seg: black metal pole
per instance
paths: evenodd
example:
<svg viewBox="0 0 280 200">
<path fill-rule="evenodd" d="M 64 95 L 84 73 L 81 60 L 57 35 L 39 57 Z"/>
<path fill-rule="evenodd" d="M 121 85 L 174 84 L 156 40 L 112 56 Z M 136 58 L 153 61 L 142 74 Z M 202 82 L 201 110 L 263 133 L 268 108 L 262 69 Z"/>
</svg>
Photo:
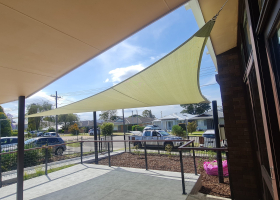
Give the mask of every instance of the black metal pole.
<svg viewBox="0 0 280 200">
<path fill-rule="evenodd" d="M 157 141 L 158 150 L 158 154 L 160 154 L 160 148 L 159 150 L 160 146 L 159 148 L 159 142 Z M 157 135 L 157 139 L 158 141 L 158 137 Z"/>
<path fill-rule="evenodd" d="M 1 165 L 2 167 L 1 158 L 1 154 L 0 156 L 0 189 L 2 186 L 2 172 Z M 1 144 L 1 118 L 0 121 L 0 153 L 2 153 Z"/>
<path fill-rule="evenodd" d="M 108 141 L 108 161 L 109 167 L 111 167 L 110 158 L 110 143 Z"/>
<path fill-rule="evenodd" d="M 23 200 L 23 185 L 24 165 L 24 132 L 25 112 L 25 96 L 19 96 L 18 103 L 18 144 L 17 149 L 18 147 L 17 154 L 17 200 Z"/>
<path fill-rule="evenodd" d="M 81 153 L 80 151 L 81 155 L 81 164 L 83 164 L 83 159 L 82 161 L 83 157 L 83 142 L 80 142 L 80 149 Z"/>
<path fill-rule="evenodd" d="M 218 119 L 217 102 L 218 101 L 212 101 L 213 118 L 214 122 L 215 136 L 216 144 L 216 148 L 220 148 L 220 139 L 219 130 L 218 123 L 219 125 Z M 219 183 L 224 183 L 223 170 L 222 162 L 221 151 L 217 151 L 217 159 L 218 169 Z"/>
<path fill-rule="evenodd" d="M 183 162 L 182 155 L 182 151 L 179 151 L 180 155 L 180 159 L 181 171 L 182 187 L 183 193 L 181 193 L 185 195 L 186 194 L 185 189 L 185 184 L 184 173 Z"/>
<path fill-rule="evenodd" d="M 100 141 L 101 134 L 101 130 L 99 130 L 99 141 Z M 99 142 L 99 152 L 100 154 L 100 146 L 101 142 Z"/>
<path fill-rule="evenodd" d="M 146 142 L 144 143 L 145 147 L 145 160 L 146 170 L 148 170 L 147 157 L 146 144 Z"/>
<path fill-rule="evenodd" d="M 96 111 L 93 112 L 93 116 L 94 120 L 93 118 L 94 122 L 94 140 L 97 141 L 97 122 Z M 95 149 L 95 164 L 98 164 L 98 149 L 97 142 L 94 143 Z"/>
<path fill-rule="evenodd" d="M 197 175 L 197 169 L 195 157 L 195 151 L 193 148 L 193 155 L 194 163 L 195 175 Z M 192 147 L 194 147 L 194 143 L 192 143 Z"/>
<path fill-rule="evenodd" d="M 131 154 L 131 145 L 130 142 L 131 144 L 130 140 L 130 136 L 128 136 L 129 140 L 129 151 Z"/>
<path fill-rule="evenodd" d="M 123 129 L 124 135 L 124 139 L 125 153 L 126 151 L 126 144 L 125 139 L 126 141 L 125 132 L 125 124 L 124 113 L 124 109 L 122 109 L 123 117 Z"/>
<path fill-rule="evenodd" d="M 48 173 L 47 169 L 48 159 L 48 146 L 45 150 L 45 175 L 49 174 Z"/>
</svg>

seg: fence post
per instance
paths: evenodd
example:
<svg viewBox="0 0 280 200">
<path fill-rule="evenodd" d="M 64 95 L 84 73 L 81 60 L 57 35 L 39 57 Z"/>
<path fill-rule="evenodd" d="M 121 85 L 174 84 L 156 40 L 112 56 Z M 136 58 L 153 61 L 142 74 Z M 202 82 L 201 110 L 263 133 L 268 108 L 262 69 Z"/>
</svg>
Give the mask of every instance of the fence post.
<svg viewBox="0 0 280 200">
<path fill-rule="evenodd" d="M 45 175 L 49 174 L 48 173 L 47 170 L 48 156 L 48 144 L 47 147 L 45 150 Z"/>
<path fill-rule="evenodd" d="M 128 136 L 129 138 L 128 142 L 129 140 L 129 151 L 131 154 L 131 147 L 130 140 L 130 136 Z"/>
<path fill-rule="evenodd" d="M 195 175 L 197 175 L 197 169 L 195 157 L 195 151 L 193 148 L 193 155 L 194 163 Z M 192 147 L 194 147 L 194 143 L 192 143 Z"/>
<path fill-rule="evenodd" d="M 83 164 L 83 142 L 80 142 L 80 149 L 81 153 L 80 151 L 81 155 L 81 164 Z"/>
<path fill-rule="evenodd" d="M 180 155 L 180 159 L 181 171 L 182 187 L 183 193 L 181 193 L 185 195 L 186 194 L 185 189 L 185 184 L 184 173 L 183 162 L 182 155 L 182 151 L 179 151 Z"/>
<path fill-rule="evenodd" d="M 160 154 L 159 143 L 157 140 L 158 152 L 158 154 Z M 157 135 L 157 139 L 158 141 L 158 137 Z"/>
<path fill-rule="evenodd" d="M 111 167 L 110 158 L 110 142 L 108 142 L 108 159 L 109 167 Z"/>
<path fill-rule="evenodd" d="M 145 147 L 145 160 L 146 170 L 148 170 L 147 157 L 146 144 L 146 142 L 144 143 Z"/>
</svg>

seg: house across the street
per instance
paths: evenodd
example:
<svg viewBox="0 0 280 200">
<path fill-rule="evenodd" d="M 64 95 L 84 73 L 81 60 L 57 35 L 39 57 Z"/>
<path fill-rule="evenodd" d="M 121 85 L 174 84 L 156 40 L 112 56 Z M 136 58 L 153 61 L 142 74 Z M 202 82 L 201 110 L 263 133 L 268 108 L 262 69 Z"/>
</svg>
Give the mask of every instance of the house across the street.
<svg viewBox="0 0 280 200">
<path fill-rule="evenodd" d="M 171 114 L 159 119 L 157 119 L 153 121 L 153 125 L 156 125 L 160 127 L 161 129 L 170 131 L 174 125 L 179 125 L 177 124 L 182 123 L 186 124 L 188 120 L 188 118 L 184 116 L 181 117 L 176 114 Z"/>
<path fill-rule="evenodd" d="M 189 119 L 188 122 L 191 122 L 196 121 L 198 131 L 199 130 L 201 130 L 214 129 L 213 116 L 213 111 L 209 111 L 202 114 L 198 115 L 197 115 L 194 117 Z M 218 111 L 219 124 L 224 124 L 224 117 L 223 112 Z"/>
<path fill-rule="evenodd" d="M 111 123 L 114 123 L 114 132 L 123 132 L 125 129 L 125 132 L 128 132 L 126 131 L 131 129 L 127 127 L 133 127 L 131 126 L 136 125 L 142 126 L 144 127 L 148 125 L 152 125 L 152 120 L 153 122 L 154 118 L 151 118 L 139 116 L 134 115 L 136 116 L 132 116 L 125 118 L 124 117 L 125 121 L 125 127 L 123 130 L 123 118 L 121 117 L 120 117 Z"/>
</svg>

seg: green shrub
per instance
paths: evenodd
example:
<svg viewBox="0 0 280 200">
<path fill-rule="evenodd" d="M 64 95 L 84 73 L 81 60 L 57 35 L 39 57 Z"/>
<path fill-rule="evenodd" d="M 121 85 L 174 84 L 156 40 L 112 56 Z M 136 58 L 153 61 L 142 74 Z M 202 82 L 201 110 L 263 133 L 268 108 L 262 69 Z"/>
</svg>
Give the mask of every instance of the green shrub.
<svg viewBox="0 0 280 200">
<path fill-rule="evenodd" d="M 64 130 L 61 129 L 57 131 L 60 133 L 64 133 Z"/>
<path fill-rule="evenodd" d="M 49 127 L 48 130 L 48 132 L 55 132 L 56 131 L 55 128 L 51 127 Z"/>
<path fill-rule="evenodd" d="M 196 131 L 197 129 L 197 125 L 195 121 L 191 122 L 190 121 L 187 125 L 187 127 L 188 133 L 192 133 Z"/>
<path fill-rule="evenodd" d="M 12 131 L 11 136 L 18 136 L 18 131 Z"/>
<path fill-rule="evenodd" d="M 114 127 L 114 125 L 115 124 L 111 123 L 107 122 L 109 123 L 103 123 L 101 127 L 102 134 L 106 136 L 112 135 Z"/>
<path fill-rule="evenodd" d="M 137 125 L 133 125 L 132 127 L 132 131 L 143 131 L 145 127 L 144 127 Z"/>
<path fill-rule="evenodd" d="M 178 125 L 183 128 L 184 131 L 186 131 L 186 124 L 184 123 L 179 123 Z"/>
<path fill-rule="evenodd" d="M 182 127 L 178 125 L 174 125 L 172 128 L 172 132 L 174 135 L 182 137 L 186 137 L 186 131 L 184 131 Z"/>
</svg>

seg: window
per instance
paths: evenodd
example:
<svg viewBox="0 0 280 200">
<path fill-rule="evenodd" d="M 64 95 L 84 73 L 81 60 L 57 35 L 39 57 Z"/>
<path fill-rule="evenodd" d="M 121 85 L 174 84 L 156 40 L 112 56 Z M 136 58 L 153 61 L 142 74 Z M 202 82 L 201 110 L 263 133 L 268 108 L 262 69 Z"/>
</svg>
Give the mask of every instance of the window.
<svg viewBox="0 0 280 200">
<path fill-rule="evenodd" d="M 207 120 L 204 120 L 204 126 L 207 126 Z"/>
<path fill-rule="evenodd" d="M 241 49 L 242 61 L 244 65 L 244 68 L 246 68 L 247 63 L 252 50 L 252 47 L 250 33 L 250 29 L 248 21 L 247 16 L 246 10 L 244 10 L 243 20 L 242 27 L 242 40 Z"/>
<path fill-rule="evenodd" d="M 153 131 L 152 136 L 158 136 L 157 132 L 155 131 Z"/>
<path fill-rule="evenodd" d="M 8 144 L 7 139 L 1 139 L 1 145 L 5 145 Z"/>
<path fill-rule="evenodd" d="M 280 86 L 279 88 L 280 80 L 280 45 L 280 27 L 278 27 L 275 32 L 272 36 L 270 40 L 271 54 L 272 67 L 274 72 L 275 81 L 277 86 L 278 95 L 280 95 Z"/>
<path fill-rule="evenodd" d="M 48 138 L 48 143 L 51 144 L 49 143 L 55 144 L 53 143 L 58 143 L 58 139 L 56 138 Z"/>
<path fill-rule="evenodd" d="M 151 136 L 151 131 L 146 131 L 145 134 L 145 136 Z"/>
<path fill-rule="evenodd" d="M 37 142 L 37 144 L 43 144 L 43 145 L 47 144 L 47 138 L 41 138 L 43 139 L 39 139 Z"/>
<path fill-rule="evenodd" d="M 10 144 L 11 143 L 18 143 L 18 139 L 16 138 L 11 138 Z"/>
</svg>

